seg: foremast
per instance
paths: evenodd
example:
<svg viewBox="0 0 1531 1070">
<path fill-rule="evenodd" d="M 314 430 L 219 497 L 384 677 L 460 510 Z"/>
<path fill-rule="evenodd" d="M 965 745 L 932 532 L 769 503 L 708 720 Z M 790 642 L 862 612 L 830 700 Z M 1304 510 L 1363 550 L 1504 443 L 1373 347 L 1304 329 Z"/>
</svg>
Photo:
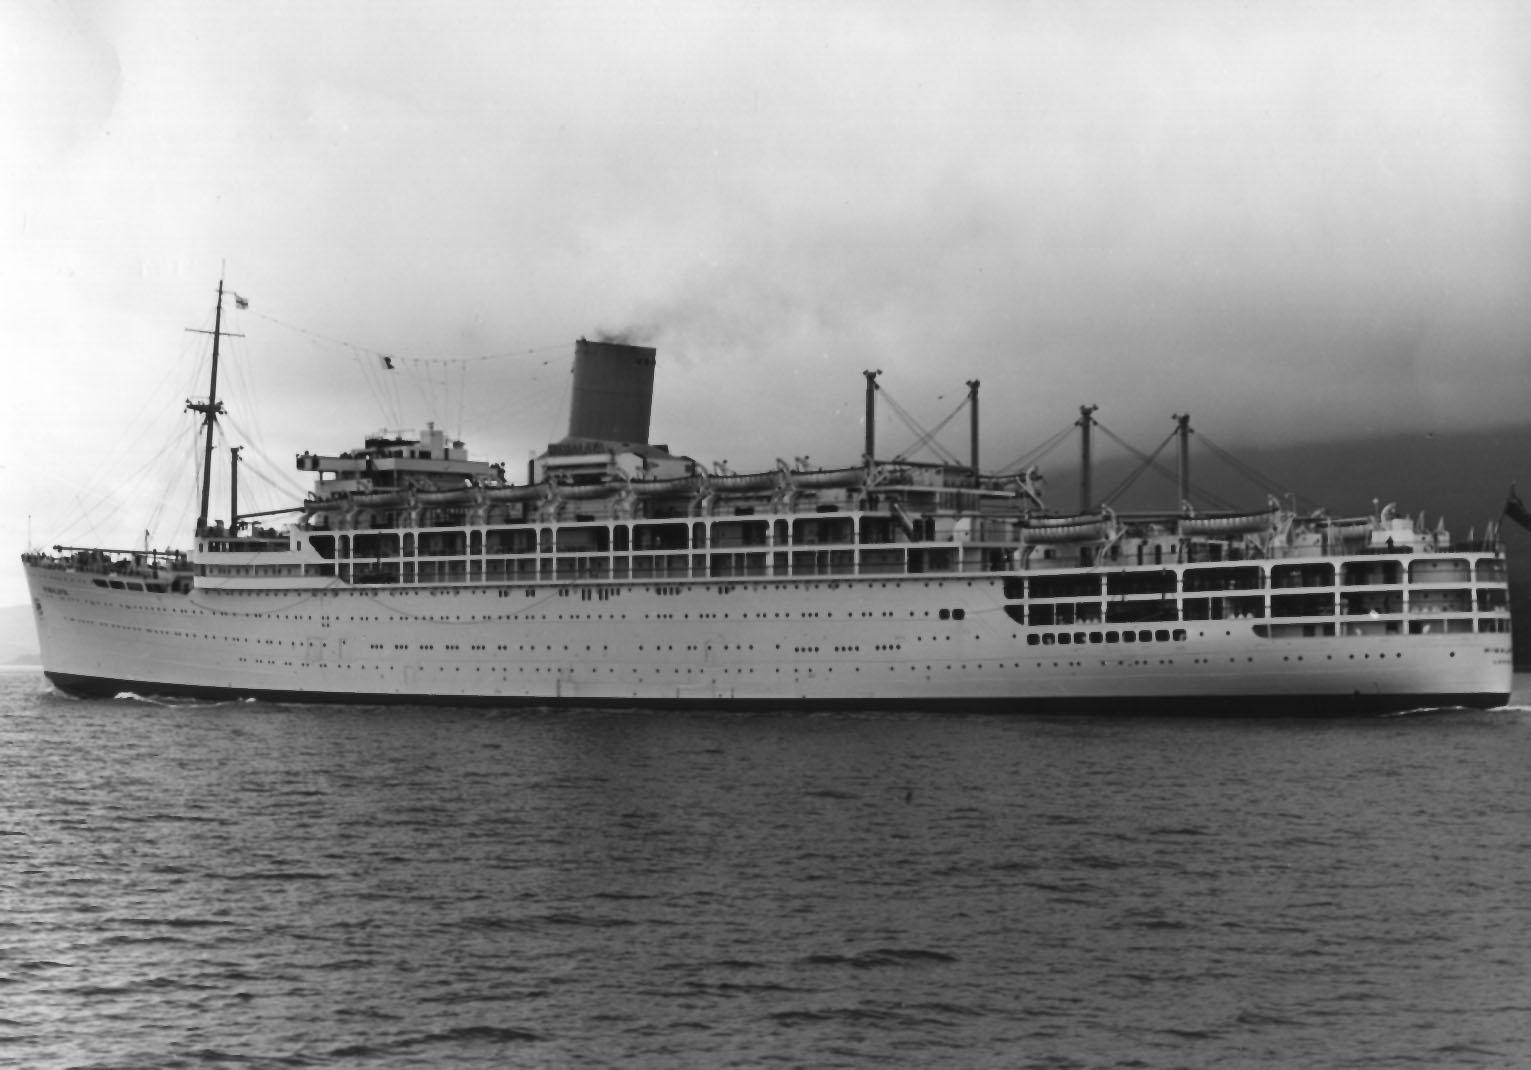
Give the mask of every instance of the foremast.
<svg viewBox="0 0 1531 1070">
<path fill-rule="evenodd" d="M 210 332 L 187 327 L 193 333 L 213 334 L 209 392 L 205 403 L 187 399 L 186 410 L 203 414 L 204 444 L 199 512 L 195 534 L 201 536 L 207 533 L 211 485 L 211 467 L 214 437 L 217 416 L 226 412 L 217 395 L 217 387 L 220 353 L 220 341 L 224 334 L 221 330 L 222 301 L 224 294 L 224 282 L 221 278 L 218 285 L 214 329 Z M 241 335 L 228 335 L 235 338 Z"/>
</svg>

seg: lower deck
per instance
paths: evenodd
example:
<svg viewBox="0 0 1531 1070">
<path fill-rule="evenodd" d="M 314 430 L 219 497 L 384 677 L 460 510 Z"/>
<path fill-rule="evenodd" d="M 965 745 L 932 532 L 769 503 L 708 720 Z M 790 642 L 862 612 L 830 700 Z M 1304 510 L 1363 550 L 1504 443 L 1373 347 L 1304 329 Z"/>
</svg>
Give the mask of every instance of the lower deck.
<svg viewBox="0 0 1531 1070">
<path fill-rule="evenodd" d="M 1006 585 L 1016 577 L 908 577 L 858 580 L 387 589 L 143 592 L 98 588 L 89 575 L 31 569 L 46 671 L 63 689 L 81 692 L 143 691 L 211 697 L 236 695 L 294 701 L 487 703 L 497 705 L 900 706 L 1024 709 L 1215 710 L 1246 712 L 1258 704 L 1289 712 L 1502 704 L 1508 696 L 1511 667 L 1507 609 L 1459 611 L 1469 630 L 1416 630 L 1366 614 L 1360 630 L 1312 628 L 1312 634 L 1271 632 L 1281 619 L 1249 616 L 1120 624 L 1031 623 Z"/>
</svg>

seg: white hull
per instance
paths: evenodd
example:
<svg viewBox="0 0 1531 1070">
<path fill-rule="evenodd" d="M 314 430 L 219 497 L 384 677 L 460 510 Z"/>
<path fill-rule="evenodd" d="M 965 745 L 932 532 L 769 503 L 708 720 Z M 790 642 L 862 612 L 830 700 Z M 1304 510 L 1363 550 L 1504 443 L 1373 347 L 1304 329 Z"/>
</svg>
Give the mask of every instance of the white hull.
<svg viewBox="0 0 1531 1070">
<path fill-rule="evenodd" d="M 1028 629 L 1005 614 L 1001 578 L 915 576 L 810 580 L 654 583 L 259 590 L 196 589 L 187 594 L 102 589 L 90 573 L 28 567 L 46 673 L 65 690 L 105 695 L 121 690 L 207 696 L 248 696 L 315 702 L 431 702 L 456 704 L 670 706 L 674 705 L 957 706 L 1064 710 L 1069 708 L 1313 712 L 1504 703 L 1512 674 L 1508 632 L 1342 635 L 1262 639 L 1249 619 L 1089 627 L 1099 639 L 1080 645 L 1028 645 Z"/>
</svg>

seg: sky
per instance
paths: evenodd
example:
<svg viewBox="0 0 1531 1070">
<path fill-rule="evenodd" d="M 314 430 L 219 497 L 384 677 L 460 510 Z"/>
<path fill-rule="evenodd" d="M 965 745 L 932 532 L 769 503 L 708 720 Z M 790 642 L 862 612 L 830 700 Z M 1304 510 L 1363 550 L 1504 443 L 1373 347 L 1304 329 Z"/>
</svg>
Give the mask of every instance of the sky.
<svg viewBox="0 0 1531 1070">
<path fill-rule="evenodd" d="M 1531 9 L 1519 2 L 1077 2 L 482 2 L 8 2 L 0 5 L 0 411 L 15 446 L 0 463 L 0 541 L 9 546 L 183 544 L 195 515 L 194 421 L 185 400 L 206 395 L 207 335 L 220 279 L 249 306 L 226 299 L 220 392 L 230 413 L 225 442 L 245 445 L 241 508 L 280 508 L 302 492 L 292 456 L 353 448 L 370 431 L 437 424 L 519 475 L 529 455 L 565 432 L 573 340 L 617 336 L 659 348 L 651 439 L 745 472 L 804 455 L 825 466 L 855 463 L 862 448 L 863 369 L 880 369 L 886 396 L 927 428 L 948 417 L 980 379 L 984 467 L 1005 466 L 1068 427 L 1087 403 L 1110 431 L 1150 451 L 1183 411 L 1222 447 L 1526 424 L 1531 389 Z M 903 451 L 917 438 L 888 405 L 879 407 L 879 455 Z M 0 604 L 26 601 L 19 569 L 0 570 Z M 940 440 L 966 458 L 965 415 Z"/>
</svg>

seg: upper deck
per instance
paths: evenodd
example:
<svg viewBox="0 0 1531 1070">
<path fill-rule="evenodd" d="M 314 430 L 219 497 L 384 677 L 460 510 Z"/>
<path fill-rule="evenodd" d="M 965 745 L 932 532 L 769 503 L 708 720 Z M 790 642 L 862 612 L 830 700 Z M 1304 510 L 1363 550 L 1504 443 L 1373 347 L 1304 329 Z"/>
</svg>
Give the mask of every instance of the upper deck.
<svg viewBox="0 0 1531 1070">
<path fill-rule="evenodd" d="M 1045 512 L 1028 479 L 978 479 L 961 467 L 899 463 L 822 471 L 785 465 L 760 473 L 707 472 L 685 458 L 661 476 L 632 477 L 656 457 L 615 449 L 581 449 L 566 443 L 534 484 L 468 481 L 400 461 L 401 480 L 388 490 L 373 483 L 310 499 L 286 543 L 260 548 L 243 539 L 205 539 L 195 558 L 198 587 L 225 590 L 303 587 L 422 588 L 576 586 L 594 595 L 611 584 L 731 584 L 990 577 L 1003 589 L 1009 615 L 1041 636 L 1078 625 L 1259 619 L 1265 636 L 1508 630 L 1505 560 L 1493 539 L 1464 546 L 1389 507 L 1370 517 L 1299 516 L 1277 507 L 1240 515 L 1060 516 Z"/>
</svg>

